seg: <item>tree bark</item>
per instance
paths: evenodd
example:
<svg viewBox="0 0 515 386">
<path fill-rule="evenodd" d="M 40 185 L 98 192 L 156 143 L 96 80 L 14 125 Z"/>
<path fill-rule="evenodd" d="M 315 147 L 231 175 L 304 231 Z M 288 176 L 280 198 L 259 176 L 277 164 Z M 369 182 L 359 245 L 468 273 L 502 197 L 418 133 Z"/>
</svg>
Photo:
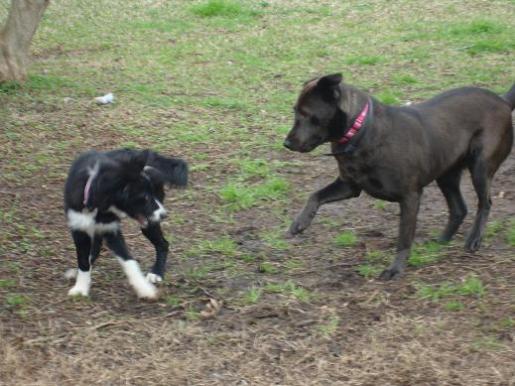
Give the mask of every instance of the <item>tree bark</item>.
<svg viewBox="0 0 515 386">
<path fill-rule="evenodd" d="M 26 80 L 27 74 L 27 69 L 30 59 L 30 54 L 29 47 L 44 12 L 50 1 L 51 0 L 12 0 L 10 9 L 5 26 L 0 32 L 0 83 L 8 81 L 17 81 L 22 82 Z"/>
</svg>

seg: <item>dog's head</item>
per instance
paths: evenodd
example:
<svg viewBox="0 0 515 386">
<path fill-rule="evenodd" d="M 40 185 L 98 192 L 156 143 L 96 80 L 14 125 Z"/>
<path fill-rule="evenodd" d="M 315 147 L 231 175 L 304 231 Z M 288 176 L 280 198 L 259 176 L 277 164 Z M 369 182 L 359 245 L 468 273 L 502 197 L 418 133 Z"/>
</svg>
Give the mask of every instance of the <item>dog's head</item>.
<svg viewBox="0 0 515 386">
<path fill-rule="evenodd" d="M 334 139 L 338 137 L 342 125 L 346 120 L 346 115 L 339 107 L 339 102 L 341 97 L 340 84 L 342 80 L 342 74 L 332 74 L 306 82 L 294 107 L 294 123 L 293 127 L 288 134 L 284 142 L 284 146 L 291 150 L 301 152 L 307 152 L 311 151 L 321 144 Z"/>
<path fill-rule="evenodd" d="M 100 211 L 120 211 L 137 220 L 143 228 L 150 223 L 160 222 L 167 215 L 162 203 L 164 196 L 164 185 L 177 186 L 186 186 L 188 172 L 186 163 L 180 159 L 165 157 L 147 150 L 137 151 L 130 150 L 115 152 L 103 162 L 99 163 L 98 170 L 92 179 L 88 198 L 85 204 L 88 209 L 92 210 L 96 208 Z"/>
</svg>

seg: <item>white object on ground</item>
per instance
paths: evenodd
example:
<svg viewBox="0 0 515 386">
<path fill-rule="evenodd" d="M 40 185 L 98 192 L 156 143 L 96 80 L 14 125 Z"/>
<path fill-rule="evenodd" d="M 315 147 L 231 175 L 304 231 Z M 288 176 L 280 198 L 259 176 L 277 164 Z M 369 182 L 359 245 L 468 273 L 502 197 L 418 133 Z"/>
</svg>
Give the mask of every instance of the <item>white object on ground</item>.
<svg viewBox="0 0 515 386">
<path fill-rule="evenodd" d="M 114 95 L 111 93 L 109 93 L 105 95 L 100 97 L 97 97 L 94 99 L 95 101 L 98 105 L 102 105 L 112 103 L 114 102 Z"/>
</svg>

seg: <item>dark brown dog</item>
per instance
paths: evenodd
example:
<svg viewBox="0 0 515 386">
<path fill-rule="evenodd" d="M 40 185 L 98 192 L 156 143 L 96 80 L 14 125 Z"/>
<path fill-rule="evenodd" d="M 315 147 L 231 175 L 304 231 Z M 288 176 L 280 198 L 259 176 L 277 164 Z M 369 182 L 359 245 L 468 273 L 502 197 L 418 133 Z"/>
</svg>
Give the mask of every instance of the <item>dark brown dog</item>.
<svg viewBox="0 0 515 386">
<path fill-rule="evenodd" d="M 392 265 L 381 274 L 381 278 L 389 280 L 397 276 L 404 270 L 414 237 L 421 194 L 425 186 L 436 180 L 449 206 L 449 223 L 438 240 L 445 242 L 451 239 L 466 216 L 467 208 L 460 191 L 460 180 L 463 169 L 468 167 L 479 200 L 476 218 L 465 245 L 468 251 L 478 250 L 491 206 L 490 187 L 493 176 L 512 148 L 513 136 L 511 113 L 515 106 L 515 84 L 503 98 L 485 89 L 469 87 L 450 90 L 422 103 L 401 107 L 387 106 L 352 86 L 342 83 L 341 73 L 310 80 L 305 84 L 295 106 L 295 123 L 283 144 L 286 148 L 300 152 L 308 152 L 326 142 L 331 142 L 332 153 L 338 162 L 339 176 L 333 183 L 312 194 L 303 210 L 292 223 L 289 232 L 294 235 L 308 228 L 320 205 L 359 196 L 362 190 L 374 197 L 400 203 L 400 225 L 396 257 Z"/>
</svg>

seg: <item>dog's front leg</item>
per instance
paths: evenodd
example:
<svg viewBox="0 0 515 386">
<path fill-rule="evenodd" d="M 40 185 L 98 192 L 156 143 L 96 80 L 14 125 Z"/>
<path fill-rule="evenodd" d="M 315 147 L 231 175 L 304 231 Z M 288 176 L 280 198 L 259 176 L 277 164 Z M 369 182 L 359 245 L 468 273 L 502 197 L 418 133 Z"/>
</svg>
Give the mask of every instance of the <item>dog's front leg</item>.
<svg viewBox="0 0 515 386">
<path fill-rule="evenodd" d="M 342 180 L 339 176 L 335 181 L 322 189 L 311 194 L 302 212 L 298 215 L 289 228 L 289 234 L 294 235 L 300 233 L 309 227 L 318 210 L 321 205 L 332 202 L 359 196 L 361 189 L 355 185 L 355 183 L 349 180 Z"/>
<path fill-rule="evenodd" d="M 169 244 L 163 235 L 162 230 L 159 223 L 154 223 L 145 228 L 142 228 L 142 232 L 149 241 L 154 245 L 156 252 L 156 259 L 154 264 L 150 272 L 146 276 L 147 280 L 152 283 L 162 282 L 166 268 L 166 262 L 169 248 Z"/>
<path fill-rule="evenodd" d="M 133 259 L 129 252 L 123 237 L 119 230 L 113 233 L 109 233 L 104 236 L 107 245 L 115 255 L 120 263 L 127 277 L 129 282 L 136 292 L 138 297 L 142 298 L 151 299 L 157 298 L 157 290 L 155 286 L 146 280 L 142 273 L 137 261 Z"/>
<path fill-rule="evenodd" d="M 390 280 L 400 275 L 406 266 L 407 260 L 409 256 L 415 233 L 417 218 L 420 202 L 421 192 L 412 192 L 400 202 L 400 222 L 396 256 L 392 265 L 381 273 L 380 278 L 384 280 Z"/>
</svg>

